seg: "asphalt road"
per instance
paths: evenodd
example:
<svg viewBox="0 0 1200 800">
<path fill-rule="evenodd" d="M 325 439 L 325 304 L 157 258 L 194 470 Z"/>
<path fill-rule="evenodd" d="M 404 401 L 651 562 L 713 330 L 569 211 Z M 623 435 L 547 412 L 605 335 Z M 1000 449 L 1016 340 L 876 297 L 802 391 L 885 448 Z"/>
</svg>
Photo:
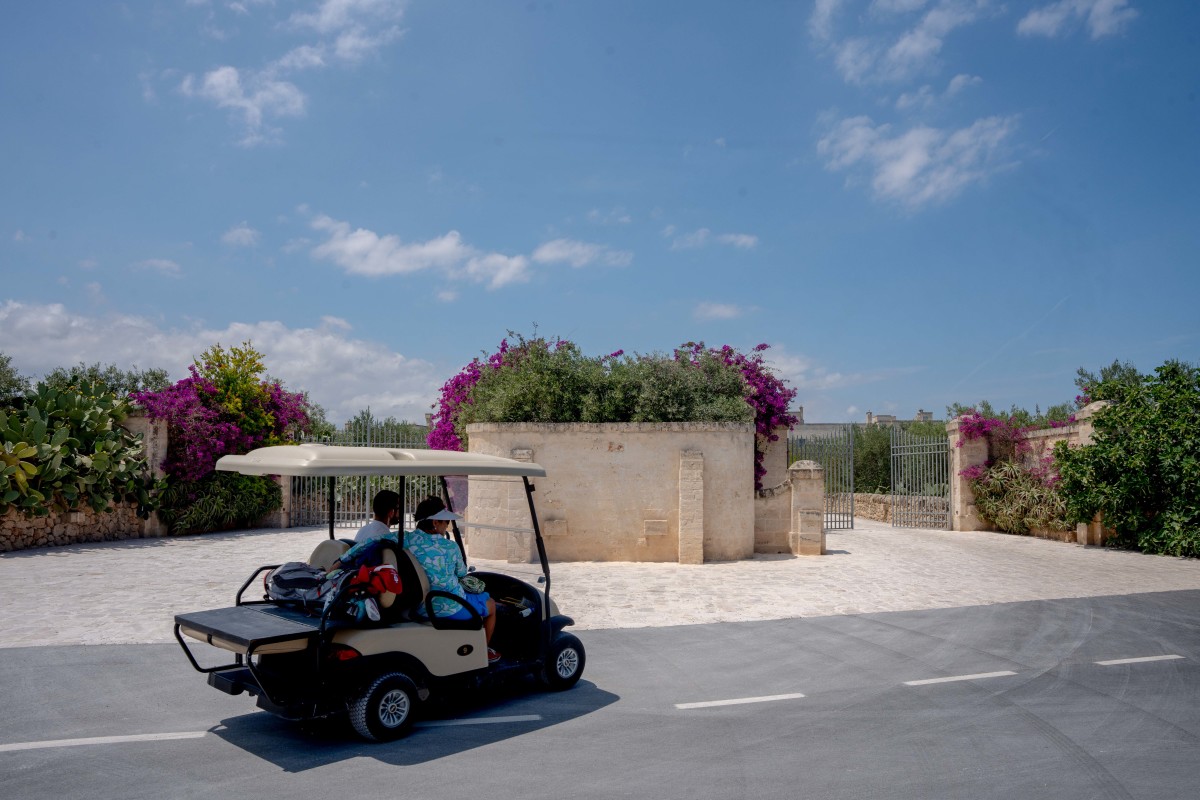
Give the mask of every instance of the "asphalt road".
<svg viewBox="0 0 1200 800">
<path fill-rule="evenodd" d="M 296 727 L 256 710 L 248 697 L 229 697 L 209 688 L 174 645 L 79 646 L 0 649 L 0 680 L 4 725 L 0 733 L 0 796 L 9 800 L 192 798 L 506 798 L 958 798 L 985 799 L 1195 798 L 1200 795 L 1200 590 L 775 621 L 581 632 L 589 658 L 582 683 L 564 694 L 519 690 L 466 707 L 444 709 L 405 740 L 381 745 L 362 743 L 340 726 Z"/>
</svg>

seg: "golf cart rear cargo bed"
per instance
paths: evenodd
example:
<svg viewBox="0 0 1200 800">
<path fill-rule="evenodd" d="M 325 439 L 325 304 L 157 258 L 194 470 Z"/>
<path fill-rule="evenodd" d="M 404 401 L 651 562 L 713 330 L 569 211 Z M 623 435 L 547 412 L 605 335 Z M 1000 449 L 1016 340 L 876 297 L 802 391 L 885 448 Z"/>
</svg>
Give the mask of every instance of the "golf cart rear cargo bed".
<svg viewBox="0 0 1200 800">
<path fill-rule="evenodd" d="M 225 649 L 244 654 L 270 652 L 282 652 L 305 649 L 319 634 L 319 619 L 306 617 L 300 613 L 267 605 L 241 605 L 230 607 L 175 615 L 175 622 L 184 633 L 191 637 Z"/>
</svg>

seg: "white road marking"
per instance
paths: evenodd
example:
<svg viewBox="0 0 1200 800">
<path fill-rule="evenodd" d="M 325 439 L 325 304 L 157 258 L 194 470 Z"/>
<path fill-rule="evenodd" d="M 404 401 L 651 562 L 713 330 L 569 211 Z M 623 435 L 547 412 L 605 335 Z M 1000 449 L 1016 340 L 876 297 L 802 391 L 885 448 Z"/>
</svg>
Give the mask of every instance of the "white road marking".
<svg viewBox="0 0 1200 800">
<path fill-rule="evenodd" d="M 702 708 L 768 702 L 804 698 L 805 694 L 795 693 L 769 696 L 751 697 L 712 701 L 675 704 L 675 708 L 684 710 Z"/>
<path fill-rule="evenodd" d="M 997 672 L 983 673 L 957 676 L 909 681 L 904 682 L 904 685 L 911 686 L 915 686 L 944 683 L 1001 677 L 1013 676 L 1018 673 L 1010 671 L 999 671 Z"/>
<path fill-rule="evenodd" d="M 493 724 L 539 721 L 543 718 L 539 715 L 515 715 L 513 716 L 502 716 L 467 719 L 435 720 L 414 723 L 414 727 L 439 727 Z"/>
<path fill-rule="evenodd" d="M 52 740 L 6 744 L 0 744 L 0 752 L 9 752 L 38 749 L 107 744 L 115 744 L 135 742 L 154 742 L 158 741 L 203 738 L 209 731 L 130 735 Z"/>
<path fill-rule="evenodd" d="M 1094 662 L 1098 665 L 1115 665 L 1150 662 L 1169 660 L 1183 659 L 1185 656 L 1171 654 L 1165 655 L 1129 658 L 1101 661 Z"/>
</svg>

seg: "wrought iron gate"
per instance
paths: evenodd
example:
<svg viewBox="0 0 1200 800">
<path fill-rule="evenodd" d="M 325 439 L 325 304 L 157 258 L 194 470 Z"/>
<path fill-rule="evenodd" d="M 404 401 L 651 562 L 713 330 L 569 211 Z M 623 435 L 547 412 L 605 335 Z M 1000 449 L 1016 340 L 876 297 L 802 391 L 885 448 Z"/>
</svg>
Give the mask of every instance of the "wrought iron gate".
<svg viewBox="0 0 1200 800">
<path fill-rule="evenodd" d="M 854 438 L 852 425 L 844 428 L 809 436 L 794 436 L 789 438 L 788 459 L 789 466 L 797 460 L 810 460 L 819 463 L 824 469 L 824 497 L 825 503 L 824 526 L 826 530 L 839 530 L 854 529 Z"/>
<path fill-rule="evenodd" d="M 355 476 L 336 478 L 334 516 L 335 527 L 360 527 L 371 517 L 371 500 L 378 491 L 388 488 L 401 494 L 406 515 L 405 528 L 412 528 L 411 513 L 420 500 L 431 495 L 442 495 L 437 477 Z M 303 442 L 347 446 L 362 446 L 427 449 L 423 427 L 369 420 L 365 424 L 348 426 L 338 431 L 331 437 L 305 438 Z M 326 478 L 292 477 L 292 522 L 296 526 L 329 525 L 329 492 Z"/>
<path fill-rule="evenodd" d="M 949 467 L 950 462 L 949 441 L 947 436 L 915 436 L 898 427 L 893 427 L 891 433 L 891 477 L 892 527 L 912 528 L 951 529 L 951 515 Z"/>
</svg>

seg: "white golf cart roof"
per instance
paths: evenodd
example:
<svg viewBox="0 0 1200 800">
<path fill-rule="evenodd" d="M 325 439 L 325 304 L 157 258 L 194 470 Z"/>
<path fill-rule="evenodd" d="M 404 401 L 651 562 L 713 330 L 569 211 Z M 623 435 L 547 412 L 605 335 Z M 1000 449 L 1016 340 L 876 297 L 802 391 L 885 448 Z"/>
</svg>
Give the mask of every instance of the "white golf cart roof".
<svg viewBox="0 0 1200 800">
<path fill-rule="evenodd" d="M 359 476 L 436 476 L 469 475 L 542 477 L 547 473 L 540 465 L 496 456 L 453 451 L 301 444 L 259 448 L 243 455 L 225 455 L 218 460 L 214 469 L 252 475 L 277 475 L 322 477 Z"/>
</svg>

